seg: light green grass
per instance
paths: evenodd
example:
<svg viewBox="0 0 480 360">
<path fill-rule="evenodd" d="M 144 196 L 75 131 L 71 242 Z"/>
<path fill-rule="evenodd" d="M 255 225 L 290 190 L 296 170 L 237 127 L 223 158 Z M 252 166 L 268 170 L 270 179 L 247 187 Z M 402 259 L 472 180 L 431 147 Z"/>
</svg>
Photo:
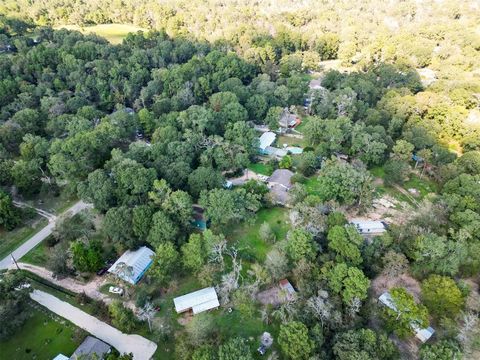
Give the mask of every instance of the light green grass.
<svg viewBox="0 0 480 360">
<path fill-rule="evenodd" d="M 135 33 L 138 31 L 145 31 L 147 30 L 133 25 L 127 24 L 101 24 L 99 25 L 82 27 L 77 25 L 65 25 L 57 27 L 59 28 L 64 28 L 70 30 L 74 30 L 79 31 L 84 34 L 95 34 L 106 39 L 113 44 L 120 44 L 126 36 L 130 33 Z"/>
<path fill-rule="evenodd" d="M 312 177 L 308 178 L 304 184 L 304 185 L 308 194 L 311 195 L 319 195 L 320 184 L 318 179 L 318 175 L 313 175 Z"/>
<path fill-rule="evenodd" d="M 286 209 L 277 207 L 278 208 L 264 209 L 259 211 L 253 224 L 247 223 L 243 223 L 229 229 L 225 233 L 227 239 L 234 243 L 238 244 L 237 246 L 249 254 L 256 260 L 262 262 L 265 260 L 266 256 L 272 245 L 267 243 L 260 238 L 259 233 L 260 226 L 266 221 L 271 227 L 276 236 L 277 241 L 284 239 L 289 228 L 288 219 L 288 212 Z"/>
<path fill-rule="evenodd" d="M 34 265 L 46 267 L 46 263 L 49 255 L 49 249 L 50 249 L 46 243 L 46 239 L 40 243 L 21 258 L 22 262 Z"/>
<path fill-rule="evenodd" d="M 304 144 L 304 139 L 294 138 L 296 137 L 290 137 L 282 135 L 280 135 L 277 140 L 278 147 L 283 148 L 283 144 L 287 144 L 289 146 L 297 146 L 302 147 L 306 144 Z"/>
<path fill-rule="evenodd" d="M 248 165 L 248 169 L 251 170 L 256 173 L 264 175 L 269 176 L 273 173 L 274 169 L 273 166 L 267 164 L 261 163 L 252 163 Z"/>
<path fill-rule="evenodd" d="M 27 360 L 36 359 L 52 359 L 60 353 L 69 356 L 73 353 L 86 335 L 84 331 L 76 327 L 71 323 L 58 317 L 44 309 L 39 307 L 32 308 L 32 315 L 16 333 L 6 341 L 0 342 L 0 357 L 3 359 Z"/>
<path fill-rule="evenodd" d="M 438 190 L 438 185 L 433 181 L 424 176 L 421 179 L 417 174 L 412 173 L 409 180 L 404 183 L 404 188 L 408 190 L 408 189 L 413 188 L 419 191 L 420 197 L 423 198 L 431 193 L 436 193 Z"/>
<path fill-rule="evenodd" d="M 44 218 L 38 215 L 34 219 L 30 220 L 21 227 L 8 232 L 6 231 L 0 230 L 0 258 L 3 258 L 9 254 L 14 250 L 21 245 L 26 241 L 33 235 L 39 231 L 48 224 L 48 221 Z"/>
</svg>

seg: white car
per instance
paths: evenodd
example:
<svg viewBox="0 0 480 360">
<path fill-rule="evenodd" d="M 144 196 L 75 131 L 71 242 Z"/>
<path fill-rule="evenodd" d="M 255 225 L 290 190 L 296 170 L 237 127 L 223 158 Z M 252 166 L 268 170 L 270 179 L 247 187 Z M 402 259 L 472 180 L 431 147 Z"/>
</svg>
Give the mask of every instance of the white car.
<svg viewBox="0 0 480 360">
<path fill-rule="evenodd" d="M 109 288 L 109 292 L 115 294 L 122 296 L 124 291 L 123 290 L 123 289 L 118 287 L 110 286 Z"/>
</svg>

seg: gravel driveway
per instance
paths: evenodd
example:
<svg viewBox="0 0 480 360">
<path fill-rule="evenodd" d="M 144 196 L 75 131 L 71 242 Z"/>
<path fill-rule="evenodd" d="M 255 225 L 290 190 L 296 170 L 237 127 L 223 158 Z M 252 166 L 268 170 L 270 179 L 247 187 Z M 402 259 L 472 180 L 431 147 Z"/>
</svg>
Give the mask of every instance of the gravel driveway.
<svg viewBox="0 0 480 360">
<path fill-rule="evenodd" d="M 54 296 L 40 290 L 35 290 L 29 295 L 33 300 L 60 316 L 70 321 L 77 326 L 83 329 L 99 339 L 109 344 L 114 347 L 121 353 L 132 353 L 134 360 L 150 360 L 158 347 L 155 343 L 141 336 L 125 334 L 113 327 L 101 321 L 79 309 L 59 299 Z"/>
</svg>

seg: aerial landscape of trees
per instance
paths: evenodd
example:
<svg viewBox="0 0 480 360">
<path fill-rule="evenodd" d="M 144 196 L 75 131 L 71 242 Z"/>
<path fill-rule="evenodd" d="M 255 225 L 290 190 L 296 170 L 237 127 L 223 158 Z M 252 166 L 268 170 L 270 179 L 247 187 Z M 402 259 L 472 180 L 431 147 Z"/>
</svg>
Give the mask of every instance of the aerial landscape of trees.
<svg viewBox="0 0 480 360">
<path fill-rule="evenodd" d="M 478 9 L 473 2 L 402 1 L 394 5 L 365 0 L 360 7 L 345 1 L 309 1 L 293 6 L 291 1 L 281 0 L 276 5 L 244 0 L 237 3 L 127 0 L 117 1 L 18 1 L 0 0 L 0 237 L 13 236 L 31 223 L 34 211 L 19 202 L 69 198 L 93 205 L 75 215 L 58 215 L 40 260 L 54 275 L 88 281 L 125 251 L 147 246 L 155 252 L 151 266 L 137 288 L 121 283 L 127 293 L 99 310 L 112 325 L 127 333 L 140 333 L 160 345 L 156 357 L 168 359 L 255 359 L 261 333 L 270 332 L 275 340 L 268 359 L 475 359 L 480 350 L 478 275 L 480 271 L 480 108 Z M 28 319 L 29 299 L 20 273 L 6 274 L 0 282 L 0 318 L 13 326 L 0 330 L 0 342 L 12 338 Z M 213 312 L 182 318 L 173 311 L 172 297 L 210 285 L 215 287 L 222 306 Z M 85 27 L 102 24 L 132 24 L 144 30 L 128 34 L 118 46 L 99 36 L 81 33 Z M 292 170 L 289 200 L 281 205 L 272 200 L 273 186 L 260 181 L 277 169 Z M 258 154 L 260 130 L 276 131 L 278 148 L 303 147 L 303 154 L 288 153 L 280 159 Z M 380 207 L 388 225 L 383 234 L 366 238 L 349 221 L 356 216 L 379 219 Z M 296 289 L 295 298 L 266 305 L 258 297 L 288 277 Z M 287 110 L 302 120 L 295 130 L 278 131 L 280 117 Z M 435 336 L 425 344 L 412 344 L 416 328 L 435 327 Z M 157 312 L 147 331 L 137 313 L 130 310 L 133 303 L 146 314 L 148 305 Z M 379 306 L 377 296 L 388 290 L 394 306 Z M 193 222 L 200 216 L 206 227 L 200 231 Z M 80 31 L 66 30 L 62 25 L 77 25 Z M 232 186 L 228 179 L 247 178 Z"/>
</svg>

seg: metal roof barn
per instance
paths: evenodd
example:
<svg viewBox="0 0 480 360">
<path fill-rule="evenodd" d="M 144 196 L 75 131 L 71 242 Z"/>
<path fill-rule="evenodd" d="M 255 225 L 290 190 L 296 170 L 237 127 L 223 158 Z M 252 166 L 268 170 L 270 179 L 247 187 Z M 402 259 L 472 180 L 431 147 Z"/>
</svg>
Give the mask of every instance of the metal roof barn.
<svg viewBox="0 0 480 360">
<path fill-rule="evenodd" d="M 384 223 L 381 221 L 367 220 L 357 219 L 353 219 L 349 222 L 354 225 L 360 233 L 365 235 L 372 234 L 379 234 L 385 232 L 386 230 Z"/>
<path fill-rule="evenodd" d="M 263 152 L 268 147 L 274 142 L 276 138 L 276 134 L 272 132 L 266 132 L 262 134 L 259 139 L 260 143 L 259 147 Z"/>
<path fill-rule="evenodd" d="M 146 271 L 152 264 L 155 253 L 150 249 L 146 247 L 142 247 L 134 251 L 129 250 L 122 255 L 107 271 L 116 275 L 127 282 L 135 284 L 139 281 Z"/>
<path fill-rule="evenodd" d="M 219 307 L 219 303 L 216 291 L 213 287 L 209 287 L 175 298 L 174 301 L 176 311 L 179 313 L 187 311 L 192 310 L 193 314 L 197 314 L 201 312 Z"/>
</svg>

